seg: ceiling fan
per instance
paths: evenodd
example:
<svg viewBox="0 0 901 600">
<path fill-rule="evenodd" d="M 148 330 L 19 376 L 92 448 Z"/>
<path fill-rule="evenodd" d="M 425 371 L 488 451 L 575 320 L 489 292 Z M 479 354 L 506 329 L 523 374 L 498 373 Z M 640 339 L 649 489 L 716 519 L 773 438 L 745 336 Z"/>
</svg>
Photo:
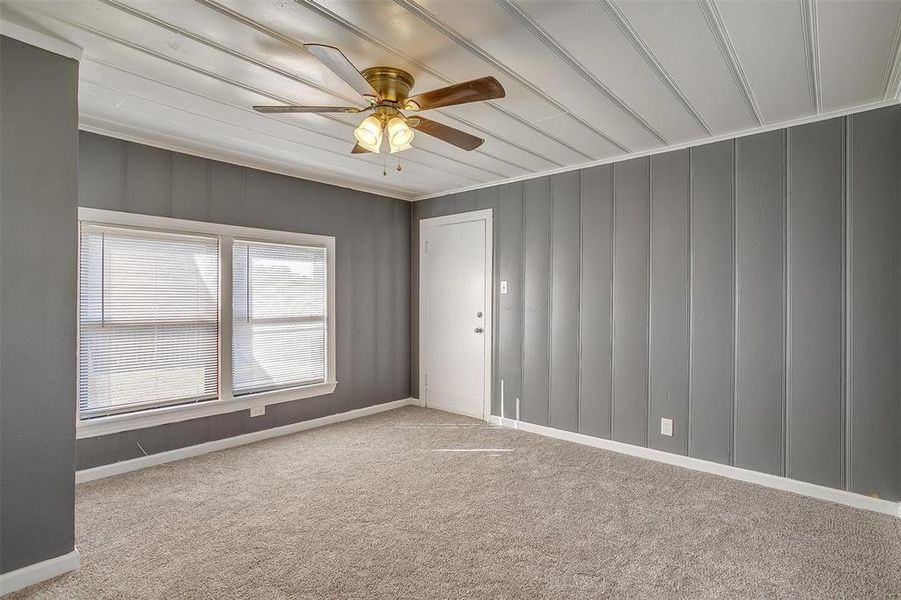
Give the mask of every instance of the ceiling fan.
<svg viewBox="0 0 901 600">
<path fill-rule="evenodd" d="M 414 81 L 413 76 L 398 68 L 379 66 L 368 68 L 360 72 L 338 48 L 317 44 L 303 44 L 306 49 L 368 101 L 370 105 L 364 108 L 348 106 L 253 106 L 254 110 L 263 113 L 356 113 L 372 111 L 353 132 L 357 142 L 351 152 L 355 154 L 367 152 L 379 153 L 385 139 L 390 153 L 409 149 L 416 130 L 468 151 L 474 150 L 484 143 L 482 139 L 460 130 L 420 116 L 406 116 L 402 111 L 421 111 L 448 106 L 501 98 L 505 96 L 505 89 L 494 77 L 488 76 L 410 96 Z"/>
</svg>

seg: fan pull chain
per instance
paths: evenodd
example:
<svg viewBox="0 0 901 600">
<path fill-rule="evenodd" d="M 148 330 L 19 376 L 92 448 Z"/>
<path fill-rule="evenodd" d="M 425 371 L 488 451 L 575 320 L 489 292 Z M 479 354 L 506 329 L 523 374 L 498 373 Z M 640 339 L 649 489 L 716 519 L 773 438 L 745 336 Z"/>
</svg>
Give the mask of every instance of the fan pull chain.
<svg viewBox="0 0 901 600">
<path fill-rule="evenodd" d="M 383 176 L 387 176 L 387 162 L 385 157 L 383 154 Z"/>
</svg>

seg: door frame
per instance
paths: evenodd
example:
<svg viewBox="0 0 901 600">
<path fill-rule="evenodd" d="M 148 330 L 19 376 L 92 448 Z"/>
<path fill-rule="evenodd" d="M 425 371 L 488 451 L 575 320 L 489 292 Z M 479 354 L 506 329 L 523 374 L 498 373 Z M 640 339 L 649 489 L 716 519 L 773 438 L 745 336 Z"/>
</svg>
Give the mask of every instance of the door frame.
<svg viewBox="0 0 901 600">
<path fill-rule="evenodd" d="M 423 406 L 429 407 L 426 382 L 426 360 L 428 345 L 428 327 L 426 295 L 423 291 L 428 289 L 429 274 L 427 250 L 431 232 L 435 227 L 477 221 L 485 221 L 485 255 L 486 259 L 485 280 L 485 292 L 486 296 L 484 329 L 485 357 L 483 414 L 482 419 L 489 422 L 491 416 L 492 392 L 494 332 L 494 300 L 493 277 L 494 264 L 493 243 L 493 208 L 473 211 L 444 216 L 421 219 L 419 223 L 419 345 L 419 390 Z"/>
</svg>

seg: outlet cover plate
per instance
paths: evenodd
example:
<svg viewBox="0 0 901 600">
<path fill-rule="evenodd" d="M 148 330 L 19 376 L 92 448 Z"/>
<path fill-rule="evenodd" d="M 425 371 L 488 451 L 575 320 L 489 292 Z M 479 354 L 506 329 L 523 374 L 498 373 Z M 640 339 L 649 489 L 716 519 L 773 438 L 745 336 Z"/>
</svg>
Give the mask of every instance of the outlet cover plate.
<svg viewBox="0 0 901 600">
<path fill-rule="evenodd" d="M 672 437 L 673 435 L 673 419 L 667 418 L 661 418 L 660 427 L 660 431 L 661 435 Z"/>
<path fill-rule="evenodd" d="M 256 417 L 265 415 L 266 410 L 266 406 L 259 406 L 250 408 L 250 417 Z"/>
</svg>

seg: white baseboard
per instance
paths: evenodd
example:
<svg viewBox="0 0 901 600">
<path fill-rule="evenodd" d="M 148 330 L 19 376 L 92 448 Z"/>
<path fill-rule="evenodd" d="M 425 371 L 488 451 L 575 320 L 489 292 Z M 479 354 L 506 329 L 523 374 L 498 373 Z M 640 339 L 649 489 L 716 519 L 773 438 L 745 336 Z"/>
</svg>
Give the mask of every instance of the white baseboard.
<svg viewBox="0 0 901 600">
<path fill-rule="evenodd" d="M 199 444 L 82 470 L 76 471 L 76 483 L 83 483 L 129 472 L 161 464 L 259 441 L 367 416 L 411 405 L 415 405 L 419 402 L 411 397 L 318 418 Z"/>
<path fill-rule="evenodd" d="M 71 571 L 77 570 L 80 565 L 80 555 L 76 547 L 69 553 L 49 559 L 9 572 L 0 574 L 0 596 L 11 593 Z"/>
<path fill-rule="evenodd" d="M 734 479 L 871 511 L 892 515 L 901 518 L 901 503 L 870 497 L 855 493 L 732 466 L 634 445 L 510 419 L 492 416 L 491 423 L 498 425 L 607 450 Z"/>
</svg>

